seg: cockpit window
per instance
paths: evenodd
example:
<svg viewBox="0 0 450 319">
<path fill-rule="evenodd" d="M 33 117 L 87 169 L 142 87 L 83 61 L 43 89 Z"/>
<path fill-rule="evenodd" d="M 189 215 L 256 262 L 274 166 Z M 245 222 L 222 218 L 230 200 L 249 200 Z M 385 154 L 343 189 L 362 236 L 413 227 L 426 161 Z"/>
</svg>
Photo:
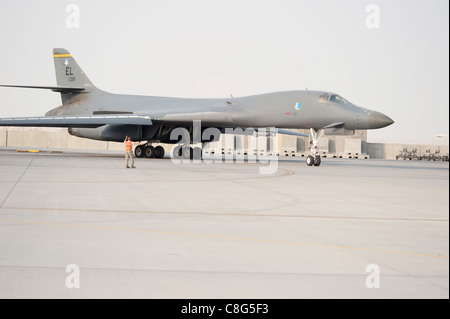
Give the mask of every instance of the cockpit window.
<svg viewBox="0 0 450 319">
<path fill-rule="evenodd" d="M 319 102 L 324 103 L 328 102 L 330 97 L 328 94 L 322 94 L 324 95 L 320 95 L 318 99 Z"/>
<path fill-rule="evenodd" d="M 347 103 L 349 102 L 340 96 L 338 95 L 331 95 L 330 98 L 330 102 L 338 103 L 343 104 Z"/>
</svg>

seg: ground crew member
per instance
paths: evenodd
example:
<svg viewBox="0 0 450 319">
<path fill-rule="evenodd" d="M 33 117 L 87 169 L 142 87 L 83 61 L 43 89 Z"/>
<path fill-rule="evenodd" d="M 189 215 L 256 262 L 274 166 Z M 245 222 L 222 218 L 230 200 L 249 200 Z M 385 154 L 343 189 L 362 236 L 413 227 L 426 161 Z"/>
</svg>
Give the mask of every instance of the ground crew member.
<svg viewBox="0 0 450 319">
<path fill-rule="evenodd" d="M 128 166 L 129 158 L 131 161 L 131 168 L 135 168 L 134 163 L 134 159 L 132 147 L 133 143 L 131 140 L 131 138 L 127 136 L 124 141 L 125 145 L 126 152 L 125 153 L 126 164 L 126 168 L 130 168 L 129 164 Z"/>
</svg>

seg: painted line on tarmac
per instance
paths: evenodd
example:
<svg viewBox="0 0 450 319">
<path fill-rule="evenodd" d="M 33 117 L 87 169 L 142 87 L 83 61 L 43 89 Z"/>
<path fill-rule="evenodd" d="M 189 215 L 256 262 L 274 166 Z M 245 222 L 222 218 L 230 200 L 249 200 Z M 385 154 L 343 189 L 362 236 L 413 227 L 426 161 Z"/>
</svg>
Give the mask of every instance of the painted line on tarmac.
<svg viewBox="0 0 450 319">
<path fill-rule="evenodd" d="M 92 181 L 76 181 L 70 180 L 58 181 L 46 180 L 24 181 L 19 182 L 22 184 L 100 184 L 123 183 L 128 183 L 132 184 L 141 183 L 165 183 L 206 182 L 234 181 L 245 180 L 255 180 L 264 179 L 285 177 L 294 175 L 294 172 L 290 170 L 278 169 L 282 172 L 278 174 L 264 175 L 259 174 L 255 176 L 236 177 L 224 178 L 217 177 L 213 176 L 208 179 L 178 179 L 164 180 L 160 179 L 144 180 L 114 180 Z M 13 181 L 0 181 L 0 184 L 18 183 Z"/>
<path fill-rule="evenodd" d="M 408 218 L 382 217 L 360 216 L 343 216 L 321 215 L 305 215 L 283 214 L 284 213 L 276 214 L 265 214 L 248 212 L 242 213 L 220 212 L 194 212 L 156 211 L 134 210 L 95 209 L 85 208 L 75 209 L 77 208 L 53 208 L 31 207 L 16 207 L 2 206 L 0 210 L 25 210 L 57 212 L 69 212 L 92 213 L 101 213 L 130 214 L 179 215 L 198 215 L 222 217 L 224 216 L 243 217 L 256 217 L 279 218 L 294 218 L 317 219 L 329 219 L 346 220 L 379 221 L 417 222 L 444 222 L 448 223 L 449 219 L 425 218 Z"/>
</svg>

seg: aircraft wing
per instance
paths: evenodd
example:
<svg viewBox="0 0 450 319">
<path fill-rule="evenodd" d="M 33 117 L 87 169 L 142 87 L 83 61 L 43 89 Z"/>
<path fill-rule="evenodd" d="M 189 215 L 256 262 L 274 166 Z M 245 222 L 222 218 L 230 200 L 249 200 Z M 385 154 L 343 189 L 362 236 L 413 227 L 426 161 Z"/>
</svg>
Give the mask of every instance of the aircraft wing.
<svg viewBox="0 0 450 319">
<path fill-rule="evenodd" d="M 68 116 L 55 116 L 33 117 L 0 118 L 0 126 L 16 126 L 39 127 L 64 127 L 87 128 L 93 128 L 108 124 L 127 125 L 153 125 L 150 116 L 146 115 L 139 115 L 133 114 L 131 115 L 90 115 Z"/>
</svg>

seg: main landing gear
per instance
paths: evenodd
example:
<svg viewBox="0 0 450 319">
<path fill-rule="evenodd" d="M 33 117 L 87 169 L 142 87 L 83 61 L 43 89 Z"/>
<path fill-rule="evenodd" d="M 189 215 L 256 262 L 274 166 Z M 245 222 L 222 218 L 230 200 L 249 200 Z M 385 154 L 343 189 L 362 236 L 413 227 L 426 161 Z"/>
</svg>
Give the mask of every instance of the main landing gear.
<svg viewBox="0 0 450 319">
<path fill-rule="evenodd" d="M 320 139 L 323 135 L 325 130 L 321 129 L 315 129 L 311 128 L 310 131 L 311 133 L 312 145 L 311 149 L 312 155 L 309 155 L 306 160 L 306 164 L 309 166 L 320 166 L 321 162 L 321 158 L 319 154 L 318 153 L 318 144 Z"/>
<path fill-rule="evenodd" d="M 135 149 L 135 157 L 140 158 L 164 158 L 165 152 L 164 148 L 161 146 L 154 147 L 148 144 L 140 144 Z M 187 159 L 197 159 L 202 160 L 202 149 L 199 147 L 195 147 L 193 148 L 188 146 L 178 145 L 173 150 L 173 154 L 174 158 Z"/>
<path fill-rule="evenodd" d="M 135 156 L 138 158 L 146 157 L 147 158 L 163 158 L 165 154 L 164 148 L 161 146 L 154 147 L 150 145 L 146 144 L 147 145 L 138 145 L 135 149 Z"/>
</svg>

